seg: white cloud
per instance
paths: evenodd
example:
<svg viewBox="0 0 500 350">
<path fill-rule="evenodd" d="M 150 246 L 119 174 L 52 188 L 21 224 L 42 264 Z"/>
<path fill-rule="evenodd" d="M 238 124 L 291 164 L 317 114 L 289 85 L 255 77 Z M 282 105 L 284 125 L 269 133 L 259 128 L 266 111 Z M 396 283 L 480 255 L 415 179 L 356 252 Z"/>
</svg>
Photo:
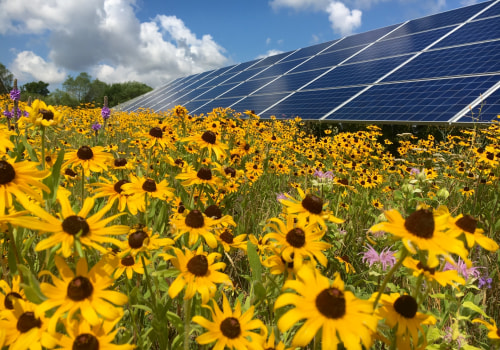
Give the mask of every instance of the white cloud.
<svg viewBox="0 0 500 350">
<path fill-rule="evenodd" d="M 275 55 L 283 53 L 283 51 L 278 50 L 274 49 L 270 49 L 272 50 L 269 50 L 264 54 L 257 56 L 256 59 L 261 59 L 266 57 Z"/>
<path fill-rule="evenodd" d="M 60 67 L 59 71 L 90 72 L 93 77 L 108 82 L 135 80 L 140 81 L 155 87 L 168 80 L 178 77 L 220 67 L 228 64 L 224 48 L 217 44 L 211 36 L 206 34 L 200 37 L 187 28 L 182 20 L 174 16 L 159 15 L 148 22 L 140 22 L 134 13 L 136 0 L 17 0 L 15 1 L 0 1 L 0 34 L 15 33 L 25 33 L 49 36 L 46 41 L 49 51 L 48 58 L 45 64 Z M 65 77 L 57 74 L 49 80 L 54 83 L 57 76 L 63 82 Z M 14 65 L 20 67 L 19 55 Z M 25 68 L 27 74 L 29 69 Z"/>
<path fill-rule="evenodd" d="M 361 26 L 361 22 L 362 12 L 356 9 L 352 10 L 346 7 L 342 2 L 335 1 L 330 3 L 326 10 L 329 15 L 329 20 L 330 20 L 332 29 L 336 32 L 344 36 L 350 34 L 357 28 Z"/>
<path fill-rule="evenodd" d="M 52 62 L 47 62 L 41 57 L 30 51 L 23 51 L 18 54 L 11 66 L 11 71 L 18 80 L 40 80 L 50 84 L 62 82 L 66 77 L 66 73 L 64 70 L 60 69 Z"/>
<path fill-rule="evenodd" d="M 362 12 L 357 9 L 350 10 L 344 3 L 344 2 L 355 3 L 358 5 L 369 7 L 372 3 L 385 0 L 346 0 L 342 2 L 333 0 L 271 0 L 270 4 L 275 10 L 281 8 L 291 8 L 297 11 L 304 10 L 324 12 L 328 14 L 329 21 L 334 32 L 339 33 L 342 35 L 350 35 L 357 28 L 361 26 L 361 22 Z"/>
<path fill-rule="evenodd" d="M 461 3 L 462 6 L 467 6 L 472 5 L 478 3 L 478 0 L 462 0 Z"/>
<path fill-rule="evenodd" d="M 271 42 L 271 38 L 268 37 L 266 40 L 266 45 L 269 45 Z"/>
</svg>

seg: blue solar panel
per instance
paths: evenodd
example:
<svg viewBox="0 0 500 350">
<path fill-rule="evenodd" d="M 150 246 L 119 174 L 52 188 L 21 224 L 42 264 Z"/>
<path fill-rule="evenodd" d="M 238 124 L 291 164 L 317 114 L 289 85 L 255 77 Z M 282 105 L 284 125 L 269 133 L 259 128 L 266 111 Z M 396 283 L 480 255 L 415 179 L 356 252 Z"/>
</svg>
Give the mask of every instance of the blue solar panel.
<svg viewBox="0 0 500 350">
<path fill-rule="evenodd" d="M 192 112 L 196 112 L 197 114 L 202 113 L 208 113 L 214 109 L 215 108 L 220 108 L 218 107 L 226 108 L 235 103 L 240 98 L 220 98 L 220 99 L 208 101 L 204 102 L 207 103 L 194 110 L 192 110 Z"/>
<path fill-rule="evenodd" d="M 500 3 L 497 3 L 483 13 L 477 17 L 477 19 L 500 15 Z"/>
<path fill-rule="evenodd" d="M 266 57 L 260 62 L 251 67 L 252 69 L 257 68 L 265 67 L 273 64 L 291 54 L 291 52 L 286 52 L 284 53 L 278 54 Z"/>
<path fill-rule="evenodd" d="M 264 95 L 259 94 L 248 96 L 230 107 L 236 110 L 243 112 L 246 110 L 252 110 L 258 113 L 268 107 L 280 100 L 288 95 L 288 93 L 279 93 L 275 94 L 262 94 Z"/>
<path fill-rule="evenodd" d="M 277 79 L 277 80 L 271 83 L 259 91 L 259 93 L 268 93 L 289 92 L 294 91 L 298 89 L 316 77 L 317 77 L 326 71 L 328 69 L 318 69 L 318 70 L 303 72 L 294 74 L 290 73 Z"/>
<path fill-rule="evenodd" d="M 307 89 L 315 89 L 328 88 L 334 86 L 345 86 L 361 84 L 367 84 L 375 82 L 380 76 L 390 71 L 409 58 L 411 56 L 407 55 L 406 56 L 402 56 L 383 59 L 339 66 L 307 86 Z"/>
<path fill-rule="evenodd" d="M 494 93 L 484 99 L 481 104 L 478 105 L 465 115 L 456 121 L 458 123 L 466 123 L 489 122 L 495 120 L 500 121 L 500 119 L 496 117 L 500 115 L 500 89 L 497 89 Z"/>
<path fill-rule="evenodd" d="M 500 38 L 500 18 L 493 18 L 475 21 L 466 24 L 450 35 L 435 45 L 433 48 L 450 46 L 463 44 L 481 41 L 497 39 Z"/>
<path fill-rule="evenodd" d="M 382 28 L 363 33 L 352 35 L 345 38 L 332 47 L 325 52 L 340 50 L 340 49 L 353 47 L 369 43 L 379 39 L 397 27 L 399 25 L 393 25 Z"/>
<path fill-rule="evenodd" d="M 358 46 L 358 47 L 341 50 L 322 54 L 318 55 L 302 64 L 293 70 L 292 73 L 311 70 L 320 68 L 331 67 L 340 63 L 360 50 L 365 46 Z"/>
<path fill-rule="evenodd" d="M 396 37 L 419 32 L 431 29 L 439 28 L 464 22 L 476 13 L 487 6 L 490 2 L 486 2 L 441 13 L 434 15 L 412 20 L 405 24 L 405 25 L 389 35 L 388 38 Z"/>
<path fill-rule="evenodd" d="M 283 74 L 287 72 L 301 63 L 306 59 L 304 58 L 301 59 L 277 63 L 264 70 L 255 77 L 255 79 L 269 77 L 275 77 Z"/>
<path fill-rule="evenodd" d="M 237 74 L 239 73 L 237 72 L 232 72 L 222 75 L 221 75 L 206 83 L 208 84 L 204 85 L 207 86 L 213 87 L 225 82 Z"/>
<path fill-rule="evenodd" d="M 500 71 L 500 41 L 463 46 L 425 52 L 395 72 L 384 79 L 384 81 L 395 81 L 427 78 L 492 72 L 496 72 Z"/>
<path fill-rule="evenodd" d="M 216 98 L 218 96 L 222 94 L 228 90 L 229 89 L 237 85 L 239 83 L 233 83 L 229 84 L 225 84 L 213 87 L 212 89 L 208 90 L 196 98 L 197 99 L 203 99 L 203 100 Z"/>
<path fill-rule="evenodd" d="M 224 84 L 229 83 L 235 83 L 242 82 L 252 77 L 262 71 L 265 68 L 259 68 L 253 69 L 253 67 L 250 69 L 248 69 L 244 71 L 242 71 L 235 75 L 230 79 L 225 82 L 224 83 Z"/>
<path fill-rule="evenodd" d="M 443 79 L 376 85 L 366 91 L 329 116 L 326 120 L 384 121 L 431 122 L 446 122 L 461 110 L 466 107 L 483 92 L 498 82 L 500 75 L 483 76 L 449 79 Z"/>
<path fill-rule="evenodd" d="M 442 36 L 450 30 L 448 27 L 443 29 L 438 29 L 391 39 L 379 41 L 358 54 L 348 61 L 348 63 L 367 60 L 375 59 L 383 57 L 395 56 L 397 55 L 420 51 Z"/>
<path fill-rule="evenodd" d="M 272 76 L 267 78 L 253 80 L 249 80 L 224 93 L 223 98 L 230 97 L 243 97 L 250 94 L 259 88 L 263 86 L 274 78 Z"/>
<path fill-rule="evenodd" d="M 362 89 L 362 87 L 357 87 L 353 88 L 346 88 L 311 91 L 303 91 L 295 93 L 291 97 L 286 99 L 270 109 L 260 114 L 263 118 L 268 118 L 272 115 L 274 115 L 278 118 L 291 118 L 298 116 L 304 119 L 318 119 L 340 103 L 346 100 Z"/>
<path fill-rule="evenodd" d="M 318 53 L 335 43 L 337 41 L 331 41 L 325 43 L 319 44 L 312 46 L 300 49 L 294 53 L 282 60 L 284 61 L 281 62 L 284 62 L 301 58 L 308 57 L 312 56 Z"/>
</svg>

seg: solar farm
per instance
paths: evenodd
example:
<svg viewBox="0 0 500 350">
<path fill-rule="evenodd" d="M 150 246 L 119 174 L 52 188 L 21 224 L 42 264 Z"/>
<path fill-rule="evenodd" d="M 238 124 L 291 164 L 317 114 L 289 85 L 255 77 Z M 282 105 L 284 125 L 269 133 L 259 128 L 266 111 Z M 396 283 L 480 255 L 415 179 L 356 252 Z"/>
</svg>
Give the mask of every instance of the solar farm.
<svg viewBox="0 0 500 350">
<path fill-rule="evenodd" d="M 500 113 L 500 1 L 494 0 L 405 22 L 272 56 L 177 79 L 122 106 L 124 111 L 134 111 L 141 107 L 162 112 L 180 104 L 195 114 L 207 113 L 217 107 L 229 107 L 240 112 L 249 110 L 266 119 L 272 116 L 281 119 L 299 117 L 305 120 L 340 122 L 438 124 L 450 123 L 465 124 L 475 122 L 489 122 Z"/>
</svg>

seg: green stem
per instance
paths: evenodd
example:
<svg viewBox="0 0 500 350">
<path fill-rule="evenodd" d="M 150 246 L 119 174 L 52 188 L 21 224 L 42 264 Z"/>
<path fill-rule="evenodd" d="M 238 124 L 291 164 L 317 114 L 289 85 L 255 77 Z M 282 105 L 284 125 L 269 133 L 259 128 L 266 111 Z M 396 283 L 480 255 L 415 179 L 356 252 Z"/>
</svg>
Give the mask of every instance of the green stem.
<svg viewBox="0 0 500 350">
<path fill-rule="evenodd" d="M 133 343 L 134 343 L 138 342 L 139 348 L 143 348 L 142 339 L 141 335 L 140 337 L 140 332 L 137 325 L 138 323 L 136 319 L 136 316 L 133 307 L 130 305 L 134 303 L 129 302 L 128 305 L 129 311 L 132 319 L 133 329 L 134 329 L 133 334 Z M 127 295 L 131 296 L 131 293 L 130 280 L 128 280 L 125 276 L 127 288 Z"/>
<path fill-rule="evenodd" d="M 7 230 L 7 232 L 12 249 L 13 249 L 16 262 L 17 265 L 21 265 L 21 261 L 19 252 L 17 246 L 13 231 L 13 227 L 9 223 L 9 226 Z M 19 275 L 21 279 L 21 281 L 24 281 L 23 275 L 21 270 L 19 269 L 18 268 Z"/>
<path fill-rule="evenodd" d="M 189 299 L 185 299 L 184 302 L 184 350 L 189 350 L 189 346 L 190 344 L 189 340 L 191 324 L 191 316 L 190 318 L 191 310 L 191 300 Z"/>
<path fill-rule="evenodd" d="M 82 165 L 81 178 L 81 204 L 83 208 L 83 205 L 85 197 L 85 170 L 83 166 Z"/>
<path fill-rule="evenodd" d="M 45 170 L 45 130 L 46 130 L 45 126 L 42 125 L 41 128 L 41 161 L 42 169 L 40 170 Z"/>
<path fill-rule="evenodd" d="M 407 257 L 408 253 L 407 249 L 405 247 L 401 248 L 403 249 L 401 255 L 399 259 L 396 263 L 386 275 L 380 287 L 376 298 L 373 304 L 373 309 L 375 310 L 377 306 L 381 296 L 383 293 L 389 281 L 392 277 L 393 275 L 402 264 L 405 258 Z"/>
<path fill-rule="evenodd" d="M 142 253 L 141 255 L 141 260 L 143 265 L 145 278 L 147 287 L 150 292 L 153 304 L 153 311 L 157 310 L 156 309 L 156 296 L 153 291 L 150 280 L 145 261 L 144 255 Z"/>
</svg>

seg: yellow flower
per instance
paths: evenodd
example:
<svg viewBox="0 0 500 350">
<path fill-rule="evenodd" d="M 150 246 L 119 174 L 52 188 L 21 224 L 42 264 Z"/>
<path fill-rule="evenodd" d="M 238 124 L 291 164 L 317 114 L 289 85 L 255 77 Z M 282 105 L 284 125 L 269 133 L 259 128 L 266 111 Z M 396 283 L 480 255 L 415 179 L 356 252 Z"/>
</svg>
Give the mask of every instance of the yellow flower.
<svg viewBox="0 0 500 350">
<path fill-rule="evenodd" d="M 486 327 L 489 332 L 488 334 L 488 338 L 499 341 L 500 339 L 500 330 L 493 319 L 491 319 L 491 323 L 489 323 L 484 320 L 479 319 L 475 319 L 471 321 L 474 323 L 478 323 L 482 324 Z"/>
<path fill-rule="evenodd" d="M 84 145 L 86 146 L 81 146 L 78 150 L 71 152 L 65 153 L 64 160 L 65 158 L 65 162 L 62 166 L 63 169 L 70 165 L 74 168 L 80 165 L 83 167 L 85 176 L 90 176 L 90 172 L 101 172 L 107 170 L 109 162 L 113 159 L 113 155 L 104 151 L 104 147 L 100 146 L 91 147 Z"/>
<path fill-rule="evenodd" d="M 218 142 L 217 138 L 217 134 L 213 131 L 209 130 L 200 135 L 191 136 L 183 138 L 181 141 L 186 142 L 193 142 L 201 149 L 207 149 L 210 157 L 214 152 L 217 159 L 221 158 L 226 156 L 225 152 L 228 148 L 228 146 L 222 143 Z"/>
<path fill-rule="evenodd" d="M 304 347 L 309 344 L 318 331 L 322 329 L 322 349 L 336 349 L 339 343 L 343 342 L 346 349 L 361 349 L 361 344 L 369 348 L 372 342 L 372 333 L 376 331 L 377 319 L 372 313 L 372 302 L 356 298 L 352 292 L 344 290 L 344 283 L 337 272 L 335 276 L 335 280 L 331 282 L 317 270 L 308 266 L 304 267 L 298 271 L 296 280 L 287 280 L 282 289 L 293 289 L 296 293 L 285 293 L 279 296 L 275 303 L 275 309 L 290 305 L 295 306 L 280 317 L 277 327 L 283 332 L 287 331 L 301 320 L 306 320 L 294 335 L 292 342 L 292 346 Z"/>
<path fill-rule="evenodd" d="M 23 117 L 19 122 L 23 122 L 26 118 L 28 122 L 38 126 L 42 125 L 46 127 L 49 126 L 57 126 L 62 120 L 62 113 L 58 111 L 51 105 L 47 106 L 44 101 L 36 99 L 30 106 L 26 106 L 26 110 L 29 114 L 28 118 Z"/>
<path fill-rule="evenodd" d="M 262 345 L 267 334 L 267 329 L 261 320 L 257 319 L 253 319 L 254 309 L 252 305 L 246 312 L 242 313 L 240 300 L 239 299 L 233 311 L 224 293 L 223 296 L 223 309 L 221 310 L 214 301 L 213 308 L 210 308 L 213 322 L 201 316 L 194 316 L 192 320 L 208 330 L 207 332 L 198 336 L 195 340 L 201 345 L 209 344 L 216 342 L 212 350 L 222 350 L 226 348 L 233 350 L 262 349 Z M 257 329 L 260 331 L 259 334 L 251 331 Z"/>
<path fill-rule="evenodd" d="M 111 290 L 105 290 L 115 282 L 104 269 L 105 261 L 103 260 L 96 264 L 89 272 L 86 258 L 80 258 L 77 263 L 75 273 L 71 270 L 62 257 L 55 255 L 55 263 L 61 277 L 60 279 L 48 271 L 42 271 L 39 275 L 51 275 L 53 284 L 47 283 L 41 283 L 40 287 L 42 292 L 48 299 L 40 304 L 40 311 L 44 312 L 56 308 L 56 310 L 49 320 L 49 331 L 54 332 L 58 321 L 68 311 L 67 319 L 71 320 L 79 310 L 81 315 L 88 323 L 95 326 L 102 322 L 102 318 L 111 321 L 121 317 L 122 311 L 114 305 L 124 305 L 128 300 L 127 296 L 119 292 Z"/>
<path fill-rule="evenodd" d="M 218 244 L 213 232 L 214 226 L 214 220 L 208 217 L 200 211 L 195 209 L 190 211 L 187 215 L 181 214 L 175 214 L 171 221 L 175 240 L 177 240 L 186 233 L 189 233 L 188 245 L 192 246 L 198 242 L 199 236 L 202 236 L 210 248 L 215 249 Z"/>
</svg>

